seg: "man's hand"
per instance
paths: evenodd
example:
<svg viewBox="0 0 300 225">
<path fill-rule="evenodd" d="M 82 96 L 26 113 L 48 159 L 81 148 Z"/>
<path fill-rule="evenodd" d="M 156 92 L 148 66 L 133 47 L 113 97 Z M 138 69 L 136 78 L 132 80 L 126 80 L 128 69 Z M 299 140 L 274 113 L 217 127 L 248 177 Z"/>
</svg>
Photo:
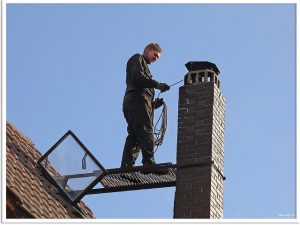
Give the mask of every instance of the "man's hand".
<svg viewBox="0 0 300 225">
<path fill-rule="evenodd" d="M 157 82 L 156 89 L 158 89 L 162 92 L 164 92 L 168 90 L 170 90 L 170 86 L 165 83 L 161 83 Z"/>
<path fill-rule="evenodd" d="M 164 104 L 163 98 L 156 98 L 154 102 L 153 103 L 154 109 L 156 109 L 160 107 Z"/>
</svg>

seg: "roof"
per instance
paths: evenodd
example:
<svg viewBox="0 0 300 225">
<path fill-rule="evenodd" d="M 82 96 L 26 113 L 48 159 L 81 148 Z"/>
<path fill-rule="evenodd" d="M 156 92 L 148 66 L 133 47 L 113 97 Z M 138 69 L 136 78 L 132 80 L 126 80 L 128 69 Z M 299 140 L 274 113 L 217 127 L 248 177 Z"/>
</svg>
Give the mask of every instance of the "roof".
<svg viewBox="0 0 300 225">
<path fill-rule="evenodd" d="M 6 127 L 6 172 L 7 192 L 9 192 L 15 196 L 22 208 L 36 218 L 53 218 L 57 219 L 64 218 L 95 218 L 90 208 L 81 201 L 74 207 L 66 199 L 62 197 L 58 189 L 52 185 L 48 179 L 43 174 L 37 165 L 37 161 L 42 155 L 34 146 L 31 140 L 23 134 L 9 122 L 7 122 Z"/>
</svg>

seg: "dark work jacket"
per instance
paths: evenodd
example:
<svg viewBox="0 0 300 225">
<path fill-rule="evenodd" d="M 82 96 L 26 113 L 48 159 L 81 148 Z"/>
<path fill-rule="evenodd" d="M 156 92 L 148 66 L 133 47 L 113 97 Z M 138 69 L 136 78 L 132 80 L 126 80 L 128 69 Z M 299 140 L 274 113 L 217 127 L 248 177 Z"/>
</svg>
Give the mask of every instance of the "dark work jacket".
<svg viewBox="0 0 300 225">
<path fill-rule="evenodd" d="M 150 111 L 152 109 L 152 102 L 154 98 L 155 93 L 153 88 L 157 85 L 157 81 L 153 80 L 149 69 L 144 57 L 140 54 L 135 54 L 129 59 L 127 63 L 126 74 L 126 85 L 127 85 L 125 94 L 123 102 L 123 111 L 130 111 L 138 109 L 146 104 Z"/>
</svg>

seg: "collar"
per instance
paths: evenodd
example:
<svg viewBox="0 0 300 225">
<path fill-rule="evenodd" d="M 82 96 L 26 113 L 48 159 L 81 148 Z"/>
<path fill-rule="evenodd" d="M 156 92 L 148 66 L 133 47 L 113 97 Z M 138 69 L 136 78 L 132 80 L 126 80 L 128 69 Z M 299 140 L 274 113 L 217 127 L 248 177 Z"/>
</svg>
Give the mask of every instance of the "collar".
<svg viewBox="0 0 300 225">
<path fill-rule="evenodd" d="M 145 60 L 146 64 L 150 64 L 150 63 L 144 55 L 142 54 L 143 59 Z"/>
</svg>

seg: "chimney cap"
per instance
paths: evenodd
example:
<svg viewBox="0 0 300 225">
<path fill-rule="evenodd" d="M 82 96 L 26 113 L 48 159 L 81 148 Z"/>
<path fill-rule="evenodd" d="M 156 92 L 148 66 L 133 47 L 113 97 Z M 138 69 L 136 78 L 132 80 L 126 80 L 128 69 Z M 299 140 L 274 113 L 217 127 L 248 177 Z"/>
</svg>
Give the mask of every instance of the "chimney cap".
<svg viewBox="0 0 300 225">
<path fill-rule="evenodd" d="M 191 61 L 185 64 L 186 68 L 190 71 L 201 70 L 209 69 L 213 70 L 217 75 L 221 72 L 219 70 L 215 64 L 207 61 Z"/>
</svg>

